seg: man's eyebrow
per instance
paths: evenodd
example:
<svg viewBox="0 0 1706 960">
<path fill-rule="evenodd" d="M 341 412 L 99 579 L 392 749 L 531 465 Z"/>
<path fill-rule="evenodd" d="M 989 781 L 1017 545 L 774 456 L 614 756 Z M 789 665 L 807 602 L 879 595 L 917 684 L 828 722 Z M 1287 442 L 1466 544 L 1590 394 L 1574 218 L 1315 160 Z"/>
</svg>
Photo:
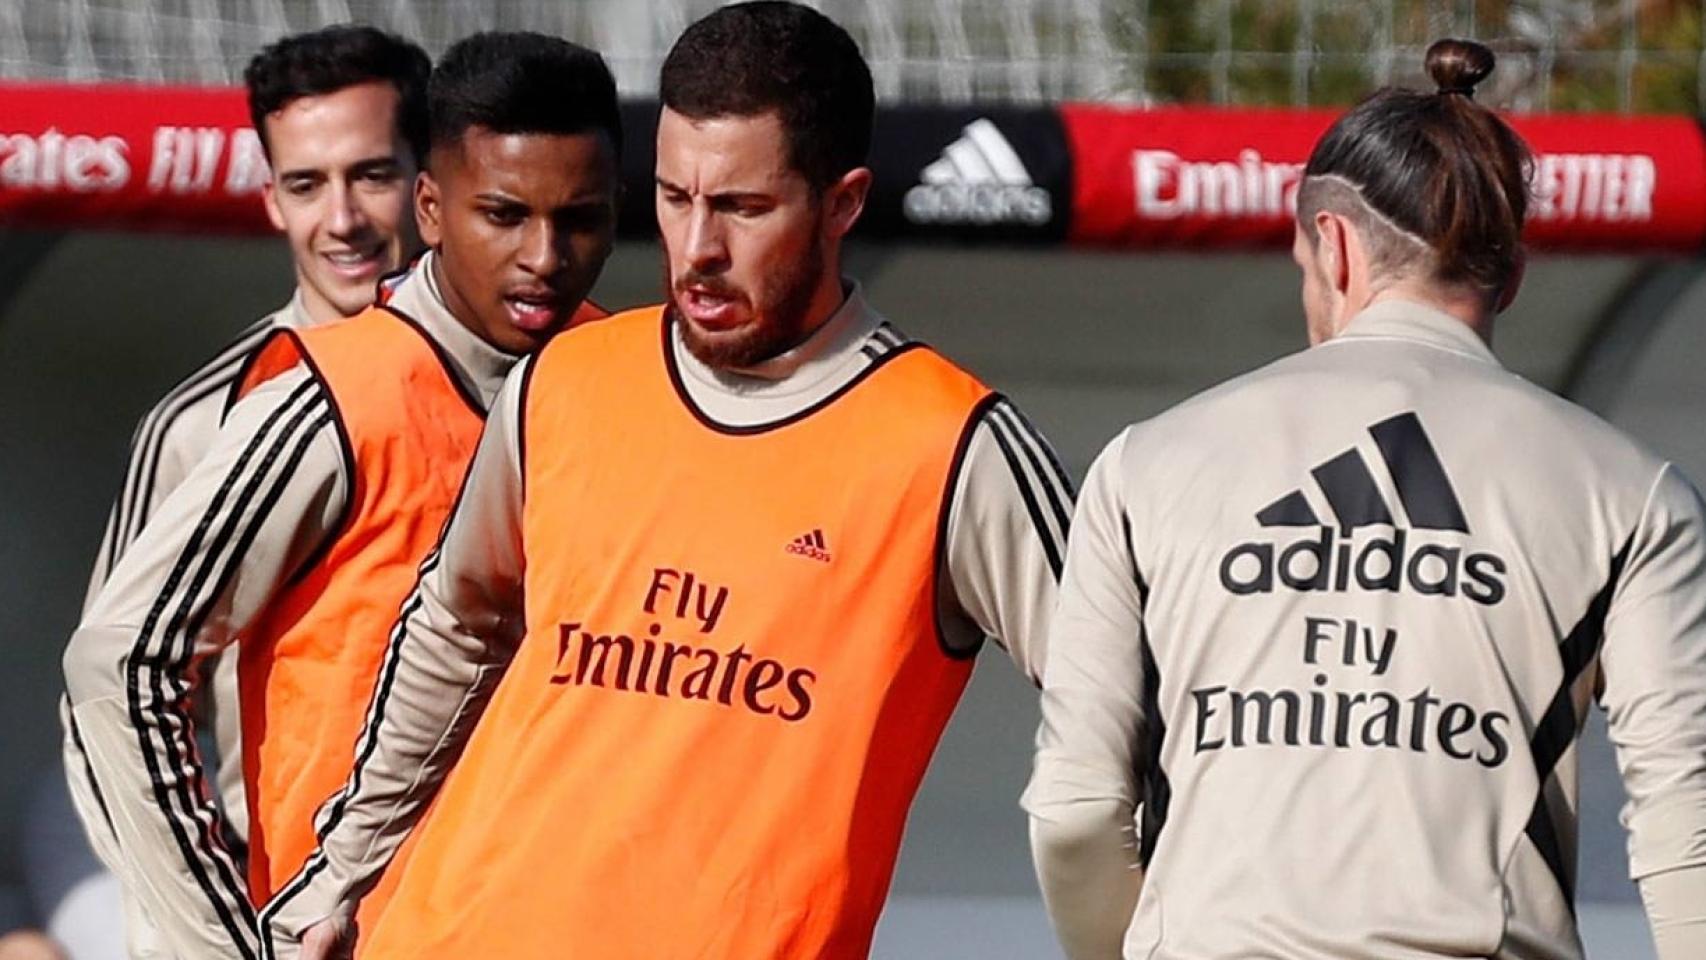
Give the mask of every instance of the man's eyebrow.
<svg viewBox="0 0 1706 960">
<path fill-rule="evenodd" d="M 488 191 L 477 194 L 474 199 L 496 204 L 526 207 L 528 205 L 523 201 L 506 193 Z"/>
<path fill-rule="evenodd" d="M 711 193 L 705 195 L 708 200 L 740 201 L 749 200 L 768 200 L 774 195 L 765 190 L 749 189 L 730 189 Z M 669 191 L 684 193 L 689 192 L 686 188 L 673 183 L 662 177 L 655 177 L 655 181 L 658 186 Z"/>
</svg>

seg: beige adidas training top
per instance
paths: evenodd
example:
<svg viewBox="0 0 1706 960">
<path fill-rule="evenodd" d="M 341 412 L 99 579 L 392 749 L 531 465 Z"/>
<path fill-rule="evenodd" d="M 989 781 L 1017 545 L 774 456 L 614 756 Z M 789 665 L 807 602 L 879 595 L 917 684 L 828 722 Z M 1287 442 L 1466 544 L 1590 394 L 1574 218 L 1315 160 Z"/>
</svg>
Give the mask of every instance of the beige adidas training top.
<svg viewBox="0 0 1706 960">
<path fill-rule="evenodd" d="M 110 512 L 86 593 L 83 613 L 89 611 L 118 561 L 151 518 L 213 444 L 235 383 L 249 355 L 276 329 L 311 325 L 299 291 L 286 305 L 245 329 L 235 340 L 168 392 L 141 420 L 132 439 L 122 487 Z M 241 751 L 235 656 L 222 656 L 206 672 L 205 687 L 197 692 L 201 714 L 212 726 L 218 756 L 216 794 L 234 836 L 246 836 L 247 816 L 240 759 Z M 72 803 L 98 859 L 110 872 L 121 868 L 117 842 L 66 701 L 62 700 L 63 764 Z M 124 893 L 125 937 L 131 960 L 167 960 L 170 956 L 136 897 Z"/>
<path fill-rule="evenodd" d="M 194 745 L 194 717 L 183 695 L 197 666 L 180 653 L 192 650 L 196 661 L 228 647 L 325 540 L 337 535 L 350 485 L 326 390 L 301 365 L 259 386 L 233 407 L 211 444 L 137 535 L 91 603 L 65 654 L 65 672 L 71 711 L 106 818 L 113 828 L 117 877 L 158 931 L 166 953 L 178 960 L 257 957 L 253 912 L 243 875 L 221 842 L 223 813 L 209 802 Z M 481 341 L 449 313 L 433 282 L 430 253 L 395 285 L 389 304 L 414 319 L 441 346 L 472 396 L 488 404 L 516 359 Z"/>
<path fill-rule="evenodd" d="M 1091 469 L 1077 514 L 1046 671 L 1039 755 L 1026 798 L 1046 901 L 1071 957 L 1184 958 L 1576 960 L 1582 956 L 1574 921 L 1577 736 L 1592 701 L 1604 706 L 1626 786 L 1631 869 L 1648 901 L 1664 960 L 1706 958 L 1700 924 L 1706 902 L 1706 545 L 1700 496 L 1679 473 L 1591 415 L 1505 371 L 1465 324 L 1420 305 L 1387 300 L 1364 311 L 1338 338 L 1225 384 L 1119 435 Z"/>
</svg>

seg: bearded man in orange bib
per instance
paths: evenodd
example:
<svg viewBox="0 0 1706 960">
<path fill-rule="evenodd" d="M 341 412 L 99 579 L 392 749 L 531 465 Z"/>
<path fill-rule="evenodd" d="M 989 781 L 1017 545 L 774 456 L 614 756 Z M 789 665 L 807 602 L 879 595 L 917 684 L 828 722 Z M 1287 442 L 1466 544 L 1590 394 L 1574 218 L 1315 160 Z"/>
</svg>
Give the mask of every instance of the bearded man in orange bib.
<svg viewBox="0 0 1706 960">
<path fill-rule="evenodd" d="M 1007 400 L 882 319 L 841 271 L 841 245 L 867 200 L 873 95 L 869 70 L 845 31 L 803 5 L 766 2 L 725 7 L 688 28 L 663 66 L 655 188 L 670 302 L 568 332 L 512 373 L 489 421 L 457 508 L 392 641 L 353 777 L 329 811 L 321 848 L 260 917 L 276 956 L 326 957 L 349 946 L 353 910 L 386 858 L 418 819 L 413 852 L 386 913 L 354 943 L 362 958 L 848 958 L 867 954 L 913 796 L 985 636 L 996 637 L 1031 678 L 1037 677 L 1072 495 L 1047 445 Z M 435 716 L 391 709 L 397 697 L 443 706 Z"/>
</svg>

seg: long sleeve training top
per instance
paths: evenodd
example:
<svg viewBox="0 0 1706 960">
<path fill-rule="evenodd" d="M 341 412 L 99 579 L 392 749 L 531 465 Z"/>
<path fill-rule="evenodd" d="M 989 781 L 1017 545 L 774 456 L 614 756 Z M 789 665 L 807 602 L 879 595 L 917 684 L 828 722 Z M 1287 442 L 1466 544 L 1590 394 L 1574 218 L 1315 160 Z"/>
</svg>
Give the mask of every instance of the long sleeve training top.
<svg viewBox="0 0 1706 960">
<path fill-rule="evenodd" d="M 117 843 L 120 881 L 139 899 L 177 959 L 257 957 L 253 910 L 240 873 L 220 840 L 219 811 L 209 802 L 195 748 L 188 694 L 195 662 L 235 642 L 275 594 L 337 531 L 351 486 L 326 390 L 303 364 L 257 386 L 234 406 L 210 447 L 123 553 L 68 646 L 64 664 L 71 712 Z M 416 321 L 441 348 L 470 394 L 488 406 L 516 359 L 481 340 L 451 315 L 438 292 L 430 253 L 395 286 L 389 303 Z"/>
<path fill-rule="evenodd" d="M 1387 960 L 1473 956 L 1510 960 L 1581 960 L 1574 915 L 1577 735 L 1592 701 L 1604 706 L 1626 788 L 1630 857 L 1664 960 L 1705 957 L 1706 856 L 1706 543 L 1701 498 L 1680 474 L 1589 414 L 1505 371 L 1464 323 L 1417 304 L 1386 300 L 1361 313 L 1341 336 L 1210 391 L 1117 436 L 1091 468 L 1077 512 L 1045 676 L 1039 754 L 1025 799 L 1046 902 L 1070 958 L 1354 957 Z"/>
</svg>

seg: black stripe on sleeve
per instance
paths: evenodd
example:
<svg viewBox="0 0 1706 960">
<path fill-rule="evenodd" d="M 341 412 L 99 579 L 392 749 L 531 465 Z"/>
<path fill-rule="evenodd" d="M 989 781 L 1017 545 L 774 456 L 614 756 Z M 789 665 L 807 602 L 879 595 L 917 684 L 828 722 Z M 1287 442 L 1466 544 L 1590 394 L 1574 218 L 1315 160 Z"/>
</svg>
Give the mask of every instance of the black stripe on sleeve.
<svg viewBox="0 0 1706 960">
<path fill-rule="evenodd" d="M 1021 435 L 1027 437 L 1035 448 L 1040 451 L 1052 469 L 1053 478 L 1066 493 L 1069 499 L 1076 499 L 1077 491 L 1068 472 L 1058 457 L 1053 447 L 1042 433 L 1018 406 L 1007 400 L 1002 404 L 1003 411 L 1019 426 Z"/>
<path fill-rule="evenodd" d="M 133 437 L 125 484 L 114 504 L 113 521 L 109 527 L 100 579 L 104 581 L 147 520 L 157 481 L 159 463 L 172 432 L 183 413 L 215 394 L 228 390 L 235 382 L 249 355 L 265 338 L 274 323 L 270 318 L 253 325 L 211 360 L 171 390 L 144 417 Z"/>
<path fill-rule="evenodd" d="M 1054 574 L 1054 580 L 1058 580 L 1065 562 L 1065 536 L 1071 521 L 1070 508 L 1059 501 L 1034 454 L 1012 434 L 1012 429 L 1000 417 L 1001 402 L 996 402 L 982 417 L 1007 463 L 1007 468 L 1030 517 L 1030 524 L 1037 529 L 1037 539 L 1042 542 L 1042 550 L 1049 560 L 1049 568 Z M 1060 533 L 1054 534 L 1035 487 L 1040 485 L 1047 497 Z M 1024 471 L 1027 460 L 1037 472 L 1037 481 L 1033 481 Z"/>
<path fill-rule="evenodd" d="M 324 558 L 353 521 L 359 508 L 358 498 L 367 492 L 356 481 L 358 474 L 354 444 L 342 409 L 319 365 L 296 331 L 287 329 L 280 333 L 294 340 L 301 363 L 321 386 L 322 393 L 330 413 L 348 486 L 338 517 L 327 529 L 319 544 L 306 556 L 287 582 L 293 585 L 308 576 Z"/>
<path fill-rule="evenodd" d="M 314 381 L 301 384 L 266 419 L 234 465 L 202 517 L 143 624 L 127 666 L 130 714 L 157 799 L 189 868 L 245 958 L 253 957 L 251 941 L 255 919 L 243 883 L 200 804 L 202 773 L 195 757 L 181 757 L 173 728 L 177 718 L 166 704 L 182 702 L 189 685 L 153 665 L 159 661 L 176 668 L 193 654 L 193 630 L 184 637 L 182 654 L 174 651 L 176 635 L 190 619 L 201 621 L 211 600 L 234 571 L 234 562 L 227 563 L 212 592 L 204 589 L 232 531 L 276 461 L 295 443 L 295 452 L 288 457 L 292 467 L 327 419 L 325 400 Z M 216 523 L 221 528 L 172 616 L 166 615 Z M 272 500 L 292 473 L 289 466 L 276 476 Z M 204 855 L 220 873 L 218 884 L 205 870 Z M 258 514 L 243 540 L 251 540 L 265 512 Z M 146 703 L 141 673 L 146 668 L 151 673 Z M 226 504 L 238 483 L 245 485 L 228 511 Z"/>
<path fill-rule="evenodd" d="M 1029 423 L 1021 420 L 1010 402 L 1004 400 L 991 409 L 992 424 L 1004 425 L 1034 471 L 1045 494 L 1062 535 L 1069 531 L 1072 511 L 1072 491 L 1071 484 L 1047 444 Z"/>
<path fill-rule="evenodd" d="M 1139 856 L 1141 865 L 1147 868 L 1150 864 L 1168 816 L 1171 794 L 1170 780 L 1161 762 L 1166 733 L 1166 726 L 1159 699 L 1159 669 L 1149 638 L 1146 611 L 1150 587 L 1137 560 L 1132 524 L 1129 514 L 1121 512 L 1122 531 L 1138 596 L 1139 616 L 1143 620 L 1138 638 L 1143 674 L 1141 716 L 1145 725 L 1138 747 L 1142 764 L 1137 780 L 1144 786 L 1139 826 Z"/>
<path fill-rule="evenodd" d="M 113 829 L 112 818 L 91 762 L 79 728 L 67 698 L 62 698 L 66 726 L 79 760 L 82 774 L 95 800 L 100 813 L 110 833 L 116 833 Z M 67 776 L 75 776 L 76 772 L 65 770 Z"/>
<path fill-rule="evenodd" d="M 1170 780 L 1161 761 L 1167 731 L 1159 700 L 1159 670 L 1145 627 L 1139 638 L 1143 674 L 1142 715 L 1145 726 L 1139 748 L 1143 758 L 1143 769 L 1139 772 L 1144 791 L 1140 824 L 1139 862 L 1146 868 L 1150 865 L 1168 817 L 1171 794 Z M 1147 595 L 1147 587 L 1140 587 L 1140 592 Z"/>
<path fill-rule="evenodd" d="M 379 728 L 384 722 L 387 704 L 401 658 L 401 649 L 407 633 L 405 624 L 422 606 L 418 582 L 416 589 L 406 601 L 393 628 L 361 735 L 357 743 L 356 758 L 345 786 L 325 803 L 315 825 L 318 844 L 295 875 L 279 889 L 261 911 L 257 922 L 263 960 L 274 960 L 276 953 L 273 943 L 272 921 L 283 907 L 307 889 L 315 877 L 330 865 L 324 850 L 326 839 L 341 821 L 349 802 L 360 790 L 362 775 L 377 746 Z M 436 548 L 424 561 L 419 572 L 422 579 L 436 567 L 440 552 Z"/>
<path fill-rule="evenodd" d="M 1633 542 L 1632 536 L 1611 560 L 1606 582 L 1589 602 L 1582 616 L 1559 645 L 1562 675 L 1558 688 L 1536 727 L 1530 744 L 1537 777 L 1540 787 L 1525 831 L 1557 880 L 1570 908 L 1574 911 L 1574 870 L 1564 854 L 1546 798 L 1546 786 L 1559 760 L 1578 736 L 1580 720 L 1575 711 L 1571 693 L 1574 684 L 1597 655 L 1610 605 Z"/>
<path fill-rule="evenodd" d="M 981 421 L 990 424 L 990 432 L 1005 459 L 1041 542 L 1054 577 L 1058 582 L 1063 566 L 1063 550 L 1050 530 L 1042 507 L 1030 482 L 1026 479 L 1020 453 L 1015 448 L 1014 443 L 1005 434 L 998 420 L 986 411 Z"/>
<path fill-rule="evenodd" d="M 154 497 L 160 463 L 177 424 L 184 414 L 213 395 L 229 389 L 241 367 L 240 359 L 223 359 L 205 368 L 166 397 L 145 416 L 134 437 L 124 487 L 114 504 L 116 523 L 111 527 L 107 550 L 108 566 L 101 576 L 103 580 L 146 523 Z"/>
<path fill-rule="evenodd" d="M 379 745 L 379 731 L 383 725 L 408 633 L 408 622 L 424 605 L 422 594 L 424 581 L 438 567 L 445 543 L 460 511 L 469 483 L 466 475 L 434 546 L 418 567 L 416 585 L 404 602 L 390 632 L 366 718 L 355 746 L 355 758 L 345 785 L 322 805 L 315 824 L 318 845 L 291 879 L 282 885 L 259 915 L 258 926 L 264 960 L 274 959 L 272 920 L 283 907 L 307 889 L 314 878 L 330 865 L 325 852 L 325 840 L 343 819 L 350 801 L 361 789 L 363 776 Z M 526 401 L 534 364 L 529 357 L 519 393 L 518 430 L 525 431 Z M 469 467 L 470 476 L 478 457 L 477 452 Z"/>
</svg>

